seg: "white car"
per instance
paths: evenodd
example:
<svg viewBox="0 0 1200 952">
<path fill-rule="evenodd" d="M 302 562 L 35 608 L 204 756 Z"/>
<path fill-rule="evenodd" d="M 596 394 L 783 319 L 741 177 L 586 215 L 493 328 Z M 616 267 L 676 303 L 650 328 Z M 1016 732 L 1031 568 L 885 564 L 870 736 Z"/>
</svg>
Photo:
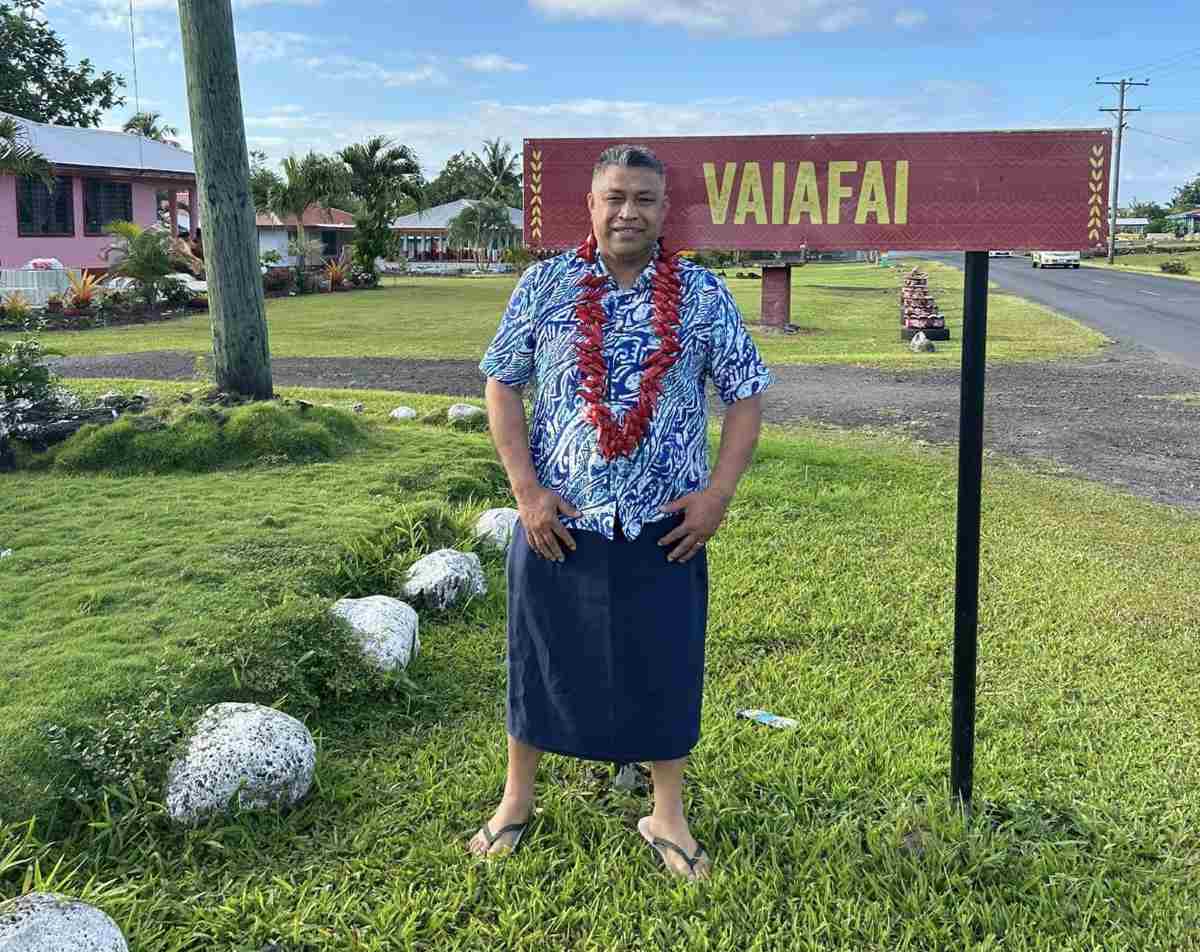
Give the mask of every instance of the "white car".
<svg viewBox="0 0 1200 952">
<path fill-rule="evenodd" d="M 1079 268 L 1081 257 L 1079 251 L 1033 251 L 1031 265 L 1034 268 L 1058 267 L 1071 268 Z"/>
</svg>

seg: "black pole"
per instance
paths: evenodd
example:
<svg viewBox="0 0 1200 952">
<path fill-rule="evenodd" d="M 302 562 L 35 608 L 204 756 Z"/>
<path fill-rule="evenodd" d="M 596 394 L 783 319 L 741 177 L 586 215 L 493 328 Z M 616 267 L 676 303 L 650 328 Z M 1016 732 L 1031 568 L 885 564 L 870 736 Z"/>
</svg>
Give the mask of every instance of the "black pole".
<svg viewBox="0 0 1200 952">
<path fill-rule="evenodd" d="M 972 796 L 973 776 L 978 613 L 980 526 L 988 275 L 989 258 L 986 251 L 965 252 L 964 309 L 961 384 L 956 560 L 955 634 L 952 700 L 951 787 L 964 811 L 969 811 Z"/>
</svg>

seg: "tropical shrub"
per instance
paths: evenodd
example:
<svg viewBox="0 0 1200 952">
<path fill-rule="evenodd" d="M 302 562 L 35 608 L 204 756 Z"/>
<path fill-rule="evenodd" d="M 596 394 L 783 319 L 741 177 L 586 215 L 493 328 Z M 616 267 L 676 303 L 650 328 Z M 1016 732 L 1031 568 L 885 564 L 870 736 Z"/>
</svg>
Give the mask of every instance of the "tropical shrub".
<svg viewBox="0 0 1200 952">
<path fill-rule="evenodd" d="M 536 260 L 532 252 L 523 245 L 509 247 L 503 251 L 501 261 L 512 265 L 518 274 L 522 273 Z"/>
<path fill-rule="evenodd" d="M 58 378 L 47 364 L 46 357 L 57 356 L 58 352 L 46 350 L 36 338 L 26 338 L 9 342 L 0 341 L 0 398 L 9 403 L 19 400 L 38 401 L 47 398 Z"/>
<path fill-rule="evenodd" d="M 33 310 L 32 304 L 21 291 L 16 291 L 4 301 L 0 301 L 0 312 L 10 323 L 24 323 L 30 316 Z"/>
<path fill-rule="evenodd" d="M 171 309 L 187 308 L 191 303 L 194 296 L 183 282 L 176 278 L 166 278 L 160 283 L 159 288 L 164 307 Z"/>
<path fill-rule="evenodd" d="M 1180 275 L 1186 275 L 1190 273 L 1190 268 L 1184 261 L 1167 261 L 1160 264 L 1161 271 L 1171 274 Z"/>
<path fill-rule="evenodd" d="M 139 284 L 145 305 L 149 308 L 156 304 L 162 282 L 174 269 L 168 232 L 157 228 L 144 228 L 132 222 L 116 221 L 109 226 L 108 231 L 116 240 L 102 252 L 106 260 L 116 257 L 116 263 L 110 267 L 110 273 L 131 278 Z"/>
<path fill-rule="evenodd" d="M 326 264 L 325 271 L 331 290 L 336 290 L 342 288 L 347 284 L 349 276 L 349 269 L 346 263 L 340 259 L 330 261 Z"/>
<path fill-rule="evenodd" d="M 68 272 L 68 279 L 70 283 L 69 302 L 72 309 L 79 310 L 88 310 L 92 305 L 97 295 L 98 283 L 95 275 L 90 273 L 81 273 L 77 276 L 75 272 Z"/>
</svg>

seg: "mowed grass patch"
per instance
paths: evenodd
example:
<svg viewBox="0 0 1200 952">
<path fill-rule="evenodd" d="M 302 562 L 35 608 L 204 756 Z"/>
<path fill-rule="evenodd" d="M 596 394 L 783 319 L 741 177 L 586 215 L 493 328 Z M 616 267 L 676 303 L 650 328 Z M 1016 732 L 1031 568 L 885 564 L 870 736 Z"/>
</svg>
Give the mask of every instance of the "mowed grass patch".
<svg viewBox="0 0 1200 952">
<path fill-rule="evenodd" d="M 503 564 L 488 556 L 489 594 L 461 611 L 422 620 L 423 655 L 409 668 L 421 694 L 402 702 L 325 707 L 308 718 L 321 747 L 316 784 L 306 803 L 286 816 L 233 818 L 188 834 L 170 830 L 153 804 L 46 836 L 41 826 L 0 828 L 0 894 L 36 885 L 83 896 L 113 915 L 137 948 L 569 948 L 846 949 L 1004 949 L 1185 948 L 1199 926 L 1200 744 L 1193 729 L 1200 691 L 1195 640 L 1200 524 L 1195 517 L 1070 480 L 1033 476 L 989 458 L 985 478 L 975 819 L 965 826 L 947 806 L 946 772 L 953 617 L 954 456 L 942 450 L 826 432 L 771 428 L 710 552 L 712 588 L 703 733 L 685 789 L 696 834 L 714 856 L 717 877 L 699 889 L 665 879 L 632 825 L 649 803 L 607 790 L 587 764 L 549 755 L 543 764 L 537 824 L 511 861 L 477 866 L 462 847 L 493 807 L 503 784 L 504 644 Z M 100 695 L 122 685 L 135 691 L 163 648 L 184 662 L 188 636 L 228 626 L 247 602 L 275 605 L 289 592 L 321 594 L 324 574 L 340 543 L 379 530 L 409 498 L 398 468 L 429 458 L 487 458 L 487 436 L 411 425 L 383 426 L 364 450 L 334 462 L 231 473 L 122 479 L 28 473 L 6 478 L 0 518 L 16 529 L 13 558 L 0 561 L 0 595 L 16 609 L 0 662 L 0 802 L 13 821 L 37 798 L 21 779 L 46 776 L 36 724 L 47 717 L 86 716 Z M 795 731 L 770 730 L 734 717 L 740 707 L 762 707 L 800 720 Z M 397 395 L 367 394 L 368 414 L 381 421 Z M 426 413 L 437 401 L 401 398 Z"/>
<path fill-rule="evenodd" d="M 475 278 L 399 278 L 381 290 L 272 299 L 267 302 L 271 354 L 276 357 L 327 356 L 386 356 L 407 358 L 479 360 L 493 336 L 516 281 L 511 275 Z M 954 338 L 933 354 L 913 355 L 899 339 L 898 291 L 903 269 L 861 264 L 812 264 L 793 270 L 792 321 L 804 328 L 801 334 L 784 336 L 760 328 L 762 281 L 732 277 L 737 269 L 729 268 L 727 282 L 767 361 L 780 364 L 824 362 L 896 365 L 958 365 L 961 340 L 962 274 L 957 269 L 935 263 L 927 265 L 938 302 L 947 316 Z M 1056 358 L 1095 352 L 1106 339 L 1072 320 L 1018 298 L 993 293 L 989 316 L 989 358 L 995 360 Z M 156 324 L 43 335 L 46 345 L 72 357 L 160 350 L 183 350 L 206 356 L 213 346 L 208 315 Z"/>
<path fill-rule="evenodd" d="M 1187 251 L 1180 253 L 1141 253 L 1116 256 L 1113 264 L 1109 265 L 1106 258 L 1086 258 L 1081 261 L 1082 266 L 1147 273 L 1168 277 L 1194 281 L 1200 281 L 1200 247 L 1195 251 Z M 1168 274 L 1162 271 L 1160 265 L 1168 261 L 1181 262 L 1187 265 L 1191 273 L 1187 275 L 1178 275 Z"/>
</svg>

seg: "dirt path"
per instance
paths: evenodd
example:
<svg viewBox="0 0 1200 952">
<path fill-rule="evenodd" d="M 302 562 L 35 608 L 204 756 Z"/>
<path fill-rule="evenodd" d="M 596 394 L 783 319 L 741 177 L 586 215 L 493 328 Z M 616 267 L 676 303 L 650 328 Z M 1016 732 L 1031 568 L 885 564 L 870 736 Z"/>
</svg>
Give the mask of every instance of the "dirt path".
<svg viewBox="0 0 1200 952">
<path fill-rule="evenodd" d="M 1200 403 L 1163 399 L 1169 394 L 1200 393 L 1200 371 L 1165 363 L 1137 348 L 1119 344 L 1088 360 L 999 364 L 988 367 L 984 445 L 1006 456 L 1050 462 L 1086 477 L 1162 502 L 1200 509 Z M 933 443 L 954 444 L 958 434 L 959 371 L 883 370 L 845 366 L 782 366 L 775 369 L 779 382 L 764 399 L 767 420 L 777 423 L 814 421 L 845 427 L 893 428 Z M 484 385 L 473 361 L 436 361 L 378 358 L 275 358 L 272 363 L 276 385 L 412 391 L 480 398 Z M 180 352 L 149 353 L 66 359 L 57 363 L 63 376 L 185 380 L 194 378 L 195 354 Z"/>
</svg>

